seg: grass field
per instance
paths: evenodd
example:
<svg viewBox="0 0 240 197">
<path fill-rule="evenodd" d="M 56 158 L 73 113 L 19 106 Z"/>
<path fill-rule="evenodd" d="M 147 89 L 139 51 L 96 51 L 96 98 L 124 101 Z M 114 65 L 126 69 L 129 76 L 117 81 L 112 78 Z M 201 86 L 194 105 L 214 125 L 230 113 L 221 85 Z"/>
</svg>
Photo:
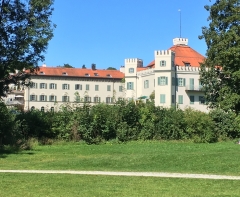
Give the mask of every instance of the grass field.
<svg viewBox="0 0 240 197">
<path fill-rule="evenodd" d="M 215 174 L 232 175 L 240 175 L 240 146 L 232 142 L 228 142 L 211 144 L 198 144 L 183 142 L 153 142 L 130 142 L 126 144 L 109 143 L 100 145 L 88 145 L 81 143 L 69 143 L 47 146 L 38 146 L 32 151 L 25 151 L 14 154 L 10 154 L 0 153 L 0 169 L 31 169 L 42 170 L 87 170 L 110 171 L 131 171 L 166 172 L 193 173 Z"/>
<path fill-rule="evenodd" d="M 221 197 L 226 196 L 236 197 L 240 195 L 239 190 L 240 181 L 233 181 L 189 179 L 178 179 L 143 177 L 127 177 L 105 176 L 74 175 L 44 174 L 12 174 L 4 173 L 0 175 L 0 197 L 17 197 L 21 196 L 28 197 L 46 196 L 51 197 L 62 197 L 81 196 L 88 197 L 125 196 L 151 197 L 154 196 L 169 197 L 173 196 L 182 197 L 200 197 L 217 196 Z"/>
<path fill-rule="evenodd" d="M 17 170 L 21 169 L 50 170 L 75 170 L 130 171 L 167 172 L 190 173 L 216 174 L 229 175 L 240 175 L 240 146 L 232 142 L 228 142 L 212 144 L 197 144 L 185 142 L 130 142 L 125 144 L 109 143 L 98 145 L 88 145 L 81 143 L 64 143 L 47 146 L 37 146 L 34 150 L 15 153 L 10 151 L 4 151 L 0 152 L 0 169 L 13 169 Z M 240 181 L 192 179 L 141 177 L 128 177 L 84 175 L 54 174 L 28 174 L 0 173 L 0 197 L 4 196 L 8 196 L 12 197 L 17 196 L 46 196 L 50 197 L 57 196 L 164 196 L 168 197 L 175 196 L 222 196 L 240 196 Z"/>
</svg>

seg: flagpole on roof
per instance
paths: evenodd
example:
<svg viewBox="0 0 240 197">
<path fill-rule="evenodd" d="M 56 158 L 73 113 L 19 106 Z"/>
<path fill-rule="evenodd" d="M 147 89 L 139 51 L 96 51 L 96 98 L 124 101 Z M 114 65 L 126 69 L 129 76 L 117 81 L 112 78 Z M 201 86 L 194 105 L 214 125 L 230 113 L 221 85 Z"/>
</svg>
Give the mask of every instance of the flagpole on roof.
<svg viewBox="0 0 240 197">
<path fill-rule="evenodd" d="M 180 39 L 181 37 L 181 10 L 180 9 L 178 10 L 180 13 Z"/>
</svg>

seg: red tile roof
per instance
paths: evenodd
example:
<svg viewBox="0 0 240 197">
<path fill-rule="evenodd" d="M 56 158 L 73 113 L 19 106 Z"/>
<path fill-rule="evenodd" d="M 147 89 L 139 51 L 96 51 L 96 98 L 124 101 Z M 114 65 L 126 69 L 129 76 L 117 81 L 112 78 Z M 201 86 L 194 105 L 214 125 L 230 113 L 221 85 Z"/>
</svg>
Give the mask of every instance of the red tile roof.
<svg viewBox="0 0 240 197">
<path fill-rule="evenodd" d="M 181 66 L 185 66 L 185 63 L 189 63 L 192 67 L 200 67 L 200 62 L 201 64 L 204 60 L 206 58 L 199 53 L 190 47 L 185 45 L 174 45 L 168 50 L 171 50 L 175 52 L 175 65 Z M 154 67 L 155 65 L 155 61 L 153 61 L 146 66 L 148 67 Z"/>
<path fill-rule="evenodd" d="M 66 76 L 77 77 L 104 78 L 111 78 L 120 79 L 124 78 L 124 73 L 121 72 L 117 70 L 95 70 L 89 69 L 75 68 L 71 68 L 53 67 L 40 67 L 39 71 L 37 71 L 37 75 L 52 76 Z"/>
</svg>

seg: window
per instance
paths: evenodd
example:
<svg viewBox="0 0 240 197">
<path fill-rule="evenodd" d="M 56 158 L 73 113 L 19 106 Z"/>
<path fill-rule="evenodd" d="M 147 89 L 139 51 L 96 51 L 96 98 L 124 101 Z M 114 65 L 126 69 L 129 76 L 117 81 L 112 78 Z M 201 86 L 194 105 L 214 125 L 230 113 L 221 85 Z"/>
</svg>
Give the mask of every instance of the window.
<svg viewBox="0 0 240 197">
<path fill-rule="evenodd" d="M 175 77 L 172 77 L 172 86 L 175 86 L 175 81 L 176 81 Z"/>
<path fill-rule="evenodd" d="M 37 96 L 35 95 L 30 95 L 30 101 L 37 101 Z"/>
<path fill-rule="evenodd" d="M 87 96 L 84 97 L 84 102 L 91 102 L 91 97 Z"/>
<path fill-rule="evenodd" d="M 178 104 L 183 104 L 183 95 L 178 95 Z"/>
<path fill-rule="evenodd" d="M 162 60 L 161 62 L 160 60 L 160 67 L 165 67 L 166 65 L 166 61 Z"/>
<path fill-rule="evenodd" d="M 184 63 L 186 67 L 189 67 L 190 65 L 190 63 Z"/>
<path fill-rule="evenodd" d="M 43 112 L 45 111 L 45 110 L 43 106 L 41 108 L 42 113 Z"/>
<path fill-rule="evenodd" d="M 112 103 L 112 98 L 110 97 L 106 97 L 106 103 Z"/>
<path fill-rule="evenodd" d="M 96 97 L 98 96 L 94 97 L 94 103 L 99 103 L 100 101 L 100 97 Z"/>
<path fill-rule="evenodd" d="M 134 73 L 134 68 L 129 68 L 129 73 Z"/>
<path fill-rule="evenodd" d="M 40 83 L 40 89 L 47 89 L 47 84 L 45 83 Z"/>
<path fill-rule="evenodd" d="M 62 89 L 65 90 L 69 90 L 69 84 L 62 84 Z"/>
<path fill-rule="evenodd" d="M 94 73 L 94 76 L 99 76 L 98 73 Z"/>
<path fill-rule="evenodd" d="M 111 91 L 111 85 L 107 85 L 107 91 Z"/>
<path fill-rule="evenodd" d="M 205 104 L 205 97 L 203 96 L 199 96 L 199 104 Z"/>
<path fill-rule="evenodd" d="M 33 105 L 31 108 L 31 111 L 35 110 L 35 107 Z"/>
<path fill-rule="evenodd" d="M 194 78 L 190 78 L 189 81 L 189 86 L 190 90 L 194 90 Z"/>
<path fill-rule="evenodd" d="M 80 84 L 75 84 L 75 90 L 82 90 L 82 85 Z"/>
<path fill-rule="evenodd" d="M 172 102 L 174 105 L 175 101 L 175 95 L 172 95 Z"/>
<path fill-rule="evenodd" d="M 65 96 L 67 95 L 63 96 L 62 97 L 62 102 L 69 102 L 69 96 Z"/>
<path fill-rule="evenodd" d="M 119 92 L 122 92 L 123 91 L 123 87 L 121 86 L 119 86 Z"/>
<path fill-rule="evenodd" d="M 89 90 L 90 89 L 89 84 L 86 84 L 86 90 Z"/>
<path fill-rule="evenodd" d="M 57 84 L 51 83 L 49 85 L 49 89 L 57 89 Z"/>
<path fill-rule="evenodd" d="M 86 77 L 90 77 L 90 76 L 87 72 L 85 75 Z"/>
<path fill-rule="evenodd" d="M 50 110 L 52 112 L 54 112 L 54 107 L 51 107 Z"/>
<path fill-rule="evenodd" d="M 168 77 L 158 77 L 158 85 L 163 86 L 164 85 L 168 85 Z"/>
<path fill-rule="evenodd" d="M 35 88 L 36 90 L 37 86 L 37 83 L 32 82 L 30 86 L 31 88 Z"/>
<path fill-rule="evenodd" d="M 77 102 L 80 102 L 80 96 L 78 94 L 75 98 L 76 103 Z"/>
<path fill-rule="evenodd" d="M 194 104 L 194 96 L 190 96 L 190 104 Z"/>
<path fill-rule="evenodd" d="M 95 91 L 99 91 L 99 85 L 95 85 Z"/>
<path fill-rule="evenodd" d="M 41 70 L 39 74 L 43 75 L 46 74 L 42 71 Z"/>
<path fill-rule="evenodd" d="M 165 103 L 165 94 L 160 94 L 160 103 L 163 104 Z"/>
<path fill-rule="evenodd" d="M 56 101 L 56 96 L 52 95 L 49 96 L 49 101 L 52 102 Z"/>
<path fill-rule="evenodd" d="M 149 88 L 149 80 L 145 80 L 144 82 L 144 86 L 145 90 L 147 88 Z"/>
<path fill-rule="evenodd" d="M 105 75 L 108 77 L 113 77 L 109 74 Z"/>
<path fill-rule="evenodd" d="M 65 72 L 63 72 L 62 75 L 69 75 Z"/>
<path fill-rule="evenodd" d="M 186 82 L 185 84 L 185 78 L 178 78 L 178 86 L 182 86 L 181 87 L 185 86 Z"/>
<path fill-rule="evenodd" d="M 43 95 L 40 95 L 40 101 L 47 101 L 47 96 Z"/>
<path fill-rule="evenodd" d="M 133 82 L 127 82 L 127 90 L 133 90 L 134 89 L 133 85 L 134 86 Z"/>
</svg>

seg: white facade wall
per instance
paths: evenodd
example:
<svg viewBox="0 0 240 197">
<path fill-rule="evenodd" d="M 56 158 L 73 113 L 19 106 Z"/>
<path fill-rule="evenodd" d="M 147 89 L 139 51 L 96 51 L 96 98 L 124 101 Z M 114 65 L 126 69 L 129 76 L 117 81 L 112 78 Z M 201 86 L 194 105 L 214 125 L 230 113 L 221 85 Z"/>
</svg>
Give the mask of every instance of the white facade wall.
<svg viewBox="0 0 240 197">
<path fill-rule="evenodd" d="M 31 107 L 35 107 L 35 109 L 40 109 L 44 106 L 45 110 L 49 109 L 52 107 L 57 108 L 61 105 L 67 102 L 63 102 L 63 96 L 69 96 L 69 103 L 72 103 L 76 101 L 76 93 L 77 91 L 80 97 L 80 102 L 84 102 L 84 97 L 91 97 L 91 103 L 95 102 L 94 101 L 94 97 L 100 97 L 100 102 L 107 102 L 107 97 L 110 97 L 112 99 L 118 100 L 118 98 L 124 98 L 124 90 L 120 91 L 119 86 L 124 86 L 120 80 L 108 79 L 90 79 L 92 78 L 87 79 L 66 77 L 50 77 L 46 76 L 44 77 L 39 76 L 35 77 L 32 77 L 32 82 L 37 84 L 37 88 L 26 88 L 25 93 L 25 110 L 31 109 Z M 50 89 L 50 83 L 56 84 L 56 89 Z M 40 101 L 40 95 L 46 96 L 46 101 Z M 80 90 L 76 90 L 75 87 L 76 84 L 82 85 Z M 37 99 L 36 101 L 30 99 L 31 95 L 36 95 Z M 56 96 L 56 101 L 50 101 L 50 96 Z M 42 83 L 48 84 L 46 88 L 41 88 L 40 85 Z M 67 84 L 70 89 L 63 89 L 63 84 Z M 98 86 L 98 89 L 95 89 L 95 86 Z M 89 89 L 86 88 L 88 84 Z"/>
</svg>

